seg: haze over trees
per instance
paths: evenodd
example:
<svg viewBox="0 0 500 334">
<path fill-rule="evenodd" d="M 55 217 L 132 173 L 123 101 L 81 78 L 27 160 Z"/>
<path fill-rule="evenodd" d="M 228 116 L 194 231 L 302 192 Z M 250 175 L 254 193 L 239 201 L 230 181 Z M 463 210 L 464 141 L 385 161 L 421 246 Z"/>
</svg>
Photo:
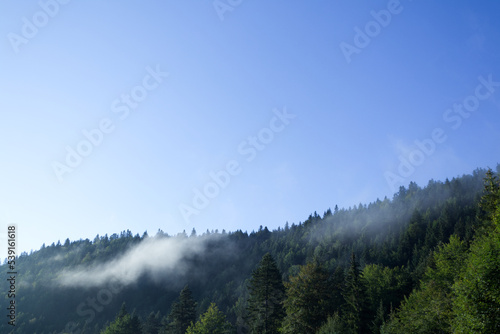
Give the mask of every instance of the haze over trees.
<svg viewBox="0 0 500 334">
<path fill-rule="evenodd" d="M 6 322 L 0 323 L 0 333 L 142 333 L 146 334 L 185 333 L 414 333 L 500 333 L 500 185 L 497 172 L 479 169 L 468 175 L 441 182 L 432 180 L 423 188 L 413 183 L 401 188 L 393 197 L 344 209 L 326 210 L 322 216 L 314 212 L 303 222 L 284 226 L 272 231 L 262 226 L 250 233 L 240 231 L 195 233 L 170 236 L 159 230 L 155 236 L 133 234 L 129 231 L 84 240 L 59 242 L 18 258 L 19 307 L 15 329 Z M 8 269 L 4 264 L 0 271 L 5 278 Z M 7 291 L 7 282 L 1 281 L 2 291 Z"/>
</svg>

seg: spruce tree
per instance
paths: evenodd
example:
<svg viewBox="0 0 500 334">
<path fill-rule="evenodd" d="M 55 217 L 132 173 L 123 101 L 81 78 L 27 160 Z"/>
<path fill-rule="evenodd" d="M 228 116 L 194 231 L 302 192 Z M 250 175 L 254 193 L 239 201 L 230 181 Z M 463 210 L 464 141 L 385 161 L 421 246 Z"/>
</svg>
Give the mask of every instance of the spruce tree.
<svg viewBox="0 0 500 334">
<path fill-rule="evenodd" d="M 144 323 L 142 327 L 143 329 L 143 334 L 158 334 L 161 327 L 160 317 L 159 310 L 157 313 L 151 312 Z"/>
<path fill-rule="evenodd" d="M 367 330 L 367 311 L 365 297 L 365 288 L 360 275 L 359 266 L 354 253 L 351 253 L 350 266 L 345 278 L 344 297 L 346 304 L 344 318 L 348 328 L 353 333 L 365 333 Z"/>
<path fill-rule="evenodd" d="M 284 312 L 283 303 L 285 296 L 285 289 L 282 281 L 280 272 L 274 260 L 268 252 L 262 259 L 257 269 L 253 272 L 249 287 L 250 295 L 248 302 L 248 323 L 250 328 L 250 332 L 254 334 L 266 334 L 277 333 L 285 314 Z"/>
<path fill-rule="evenodd" d="M 298 275 L 290 278 L 290 282 L 285 284 L 287 289 L 287 298 L 284 303 L 286 311 L 286 316 L 283 323 L 283 333 L 296 334 L 294 333 L 309 334 L 314 334 L 326 321 L 329 315 L 333 314 L 331 302 L 331 292 L 332 288 L 328 272 L 321 266 L 316 263 L 310 263 L 301 267 Z"/>
<path fill-rule="evenodd" d="M 378 308 L 374 319 L 371 324 L 371 332 L 375 334 L 381 334 L 380 330 L 385 321 L 385 314 L 382 300 L 380 300 L 380 303 Z"/>
<path fill-rule="evenodd" d="M 490 225 L 483 230 L 484 234 L 476 237 L 471 246 L 459 278 L 455 280 L 453 287 L 454 296 L 453 307 L 455 318 L 452 324 L 453 333 L 499 333 L 500 329 L 500 204 L 500 183 L 490 172 L 486 179 L 486 192 L 482 199 L 483 207 L 489 211 L 489 217 L 492 221 Z"/>
<path fill-rule="evenodd" d="M 134 334 L 141 333 L 141 325 L 138 317 L 134 315 L 132 316 L 126 311 L 125 303 L 123 303 L 119 312 L 116 318 L 106 329 L 101 332 L 103 334 Z"/>
<path fill-rule="evenodd" d="M 211 303 L 208 309 L 200 318 L 197 322 L 190 325 L 187 329 L 186 334 L 226 334 L 230 332 L 231 325 L 227 322 L 226 317 L 218 308 L 215 303 Z"/>
<path fill-rule="evenodd" d="M 196 321 L 196 306 L 197 304 L 192 297 L 191 291 L 187 284 L 180 293 L 179 299 L 172 306 L 171 312 L 168 317 L 169 325 L 169 333 L 176 334 L 184 334 L 189 326 Z"/>
<path fill-rule="evenodd" d="M 482 197 L 479 205 L 481 209 L 478 215 L 480 222 L 488 228 L 488 226 L 492 220 L 497 207 L 500 203 L 500 186 L 498 178 L 494 174 L 490 168 L 486 173 L 486 176 L 484 180 L 483 196 Z"/>
</svg>

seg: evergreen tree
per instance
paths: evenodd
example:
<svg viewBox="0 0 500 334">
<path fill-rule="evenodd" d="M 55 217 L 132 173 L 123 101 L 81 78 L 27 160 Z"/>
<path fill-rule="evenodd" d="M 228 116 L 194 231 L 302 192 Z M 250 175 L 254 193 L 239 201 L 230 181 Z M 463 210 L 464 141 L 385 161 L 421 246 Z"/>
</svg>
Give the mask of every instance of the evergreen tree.
<svg viewBox="0 0 500 334">
<path fill-rule="evenodd" d="M 375 318 L 372 322 L 371 325 L 371 332 L 375 334 L 381 334 L 380 330 L 385 321 L 385 314 L 382 300 L 380 300 L 379 308 L 377 310 Z"/>
<path fill-rule="evenodd" d="M 344 282 L 344 271 L 341 266 L 337 266 L 331 278 L 331 285 L 332 291 L 330 291 L 331 301 L 333 309 L 337 311 L 341 309 L 344 303 L 344 300 L 342 294 L 342 290 Z"/>
<path fill-rule="evenodd" d="M 358 262 L 354 253 L 351 253 L 350 266 L 345 278 L 344 294 L 343 293 L 346 304 L 344 316 L 345 321 L 348 328 L 352 333 L 365 333 L 367 330 L 367 310 L 365 296 L 365 287 L 361 279 Z"/>
<path fill-rule="evenodd" d="M 190 325 L 185 333 L 188 334 L 225 334 L 229 333 L 231 326 L 226 320 L 226 316 L 219 310 L 215 303 L 211 303 L 211 304 L 207 311 L 201 316 L 199 321 L 195 323 Z"/>
<path fill-rule="evenodd" d="M 127 311 L 124 303 L 123 303 L 119 312 L 116 318 L 106 329 L 101 332 L 103 334 L 136 334 L 141 333 L 141 325 L 139 320 L 137 316 L 131 316 Z"/>
<path fill-rule="evenodd" d="M 453 323 L 453 327 L 456 333 L 500 333 L 500 233 L 495 234 L 497 235 L 485 237 L 471 246 L 471 252 L 466 262 L 466 267 L 460 278 L 453 287 L 456 296 L 453 307 L 455 315 Z"/>
<path fill-rule="evenodd" d="M 155 313 L 151 312 L 144 323 L 142 327 L 143 331 L 141 332 L 144 334 L 158 334 L 161 327 L 160 316 L 159 312 Z"/>
<path fill-rule="evenodd" d="M 487 193 L 483 203 L 496 203 L 496 210 L 490 214 L 492 224 L 484 235 L 479 236 L 472 244 L 465 264 L 465 268 L 453 287 L 455 295 L 453 306 L 455 317 L 452 327 L 455 333 L 500 333 L 500 201 L 500 187 L 497 180 L 490 180 L 493 186 L 491 192 Z M 493 206 L 489 206 L 492 211 Z"/>
<path fill-rule="evenodd" d="M 495 219 L 490 213 L 497 203 L 495 188 L 494 175 L 483 180 L 487 170 L 478 170 L 473 174 L 441 182 L 431 181 L 424 189 L 412 184 L 408 190 L 402 189 L 394 198 L 358 206 L 354 210 L 342 208 L 323 218 L 314 213 L 305 223 L 292 224 L 281 231 L 267 231 L 264 227 L 250 234 L 240 231 L 231 232 L 224 236 L 202 236 L 185 239 L 185 234 L 171 237 L 160 231 L 156 239 L 197 243 L 203 241 L 205 251 L 182 257 L 182 262 L 186 269 L 175 278 L 188 281 L 196 292 L 204 311 L 213 300 L 228 316 L 228 321 L 238 326 L 239 333 L 245 334 L 247 315 L 248 287 L 254 266 L 265 252 L 271 252 L 280 271 L 290 277 L 297 276 L 303 264 L 312 259 L 320 260 L 330 273 L 337 268 L 324 298 L 332 300 L 334 307 L 322 313 L 330 315 L 329 326 L 322 327 L 323 332 L 344 330 L 344 315 L 351 309 L 343 305 L 346 292 L 344 275 L 349 267 L 349 256 L 353 251 L 363 262 L 362 281 L 367 291 L 365 299 L 369 302 L 369 319 L 365 323 L 369 326 L 382 320 L 382 311 L 376 319 L 381 299 L 385 314 L 385 333 L 439 333 L 453 330 L 465 332 L 499 332 L 492 324 L 498 323 L 497 286 L 500 265 L 497 261 L 499 240 L 490 238 Z M 50 282 L 63 276 L 60 271 L 72 266 L 93 267 L 99 260 L 107 265 L 141 242 L 127 230 L 121 233 L 88 240 L 76 240 L 57 247 L 54 243 L 30 254 L 20 254 L 16 262 L 24 268 L 25 275 L 19 277 L 22 285 L 23 311 L 16 328 L 19 333 L 58 333 L 66 327 L 71 329 L 73 321 L 80 322 L 73 332 L 99 333 L 116 320 L 110 305 L 103 308 L 87 328 L 82 328 L 85 319 L 67 311 L 86 299 L 88 293 L 80 289 L 65 289 L 63 293 L 56 293 L 46 288 Z M 154 282 L 147 279 L 138 284 L 112 291 L 114 300 L 124 300 L 146 317 L 152 311 L 172 309 L 172 292 L 158 289 Z M 442 252 L 439 245 L 446 243 L 452 233 L 458 234 L 464 245 L 459 245 L 450 239 L 448 251 Z M 486 202 L 479 213 L 478 204 L 484 183 L 486 186 Z M 317 303 L 312 299 L 301 306 L 291 306 L 303 310 Z M 6 321 L 0 324 L 0 334 L 11 331 Z M 165 315 L 161 333 L 165 334 L 170 323 Z M 398 315 L 387 317 L 388 309 L 392 305 Z M 7 275 L 8 266 L 0 266 L 1 275 Z M 465 250 L 464 257 L 457 257 L 459 248 Z M 342 295 L 338 294 L 339 281 L 342 286 Z M 290 316 L 285 323 L 290 325 L 293 321 Z M 402 299 L 408 295 L 408 303 Z"/>
<path fill-rule="evenodd" d="M 342 334 L 346 333 L 345 325 L 337 312 L 335 312 L 332 316 L 328 317 L 327 322 L 315 333 L 318 334 Z"/>
<path fill-rule="evenodd" d="M 494 174 L 490 168 L 486 173 L 486 176 L 484 180 L 483 196 L 482 197 L 479 204 L 480 209 L 478 218 L 480 221 L 481 227 L 487 229 L 489 228 L 493 219 L 494 214 L 498 205 L 500 205 L 500 184 L 498 178 Z M 487 233 L 483 230 L 481 230 L 482 233 Z"/>
<path fill-rule="evenodd" d="M 271 255 L 267 252 L 262 259 L 257 269 L 253 272 L 249 287 L 250 291 L 250 296 L 248 302 L 248 321 L 251 333 L 258 334 L 264 334 L 277 333 L 285 314 L 284 312 L 283 303 L 285 295 L 285 289 L 281 279 L 281 275 L 277 266 Z"/>
<path fill-rule="evenodd" d="M 466 244 L 457 237 L 452 235 L 449 242 L 439 247 L 432 255 L 431 263 L 426 269 L 424 277 L 420 283 L 420 289 L 413 291 L 408 298 L 405 298 L 403 302 L 395 314 L 391 314 L 390 320 L 383 327 L 385 333 L 451 333 L 451 324 L 455 322 L 452 310 L 453 301 L 452 288 L 453 283 L 462 270 L 467 254 Z"/>
<path fill-rule="evenodd" d="M 327 319 L 331 311 L 331 305 L 330 294 L 331 292 L 328 272 L 322 267 L 315 263 L 310 263 L 301 267 L 299 273 L 295 276 L 290 278 L 290 282 L 285 284 L 287 289 L 287 298 L 285 301 L 286 315 L 283 328 L 284 332 L 292 334 L 298 333 L 305 334 L 314 334 L 322 325 Z"/>
<path fill-rule="evenodd" d="M 191 291 L 187 285 L 181 290 L 178 301 L 173 304 L 171 311 L 168 317 L 169 325 L 169 333 L 174 334 L 184 334 L 189 326 L 196 321 L 196 306 L 197 304 L 192 297 Z"/>
</svg>

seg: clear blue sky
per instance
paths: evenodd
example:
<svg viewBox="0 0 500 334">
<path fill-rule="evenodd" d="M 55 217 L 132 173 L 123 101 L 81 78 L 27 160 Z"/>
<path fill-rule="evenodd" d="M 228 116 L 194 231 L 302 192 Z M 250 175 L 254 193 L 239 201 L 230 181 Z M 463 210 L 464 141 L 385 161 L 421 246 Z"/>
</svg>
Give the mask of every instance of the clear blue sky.
<svg viewBox="0 0 500 334">
<path fill-rule="evenodd" d="M 362 3 L 350 1 L 218 1 L 206 0 L 167 1 L 0 1 L 0 156 L 0 237 L 6 255 L 6 225 L 17 223 L 19 251 L 38 250 L 43 243 L 89 238 L 129 229 L 134 233 L 155 234 L 159 228 L 170 234 L 217 229 L 252 231 L 262 225 L 271 228 L 304 221 L 314 210 L 321 214 L 331 206 L 347 207 L 392 196 L 396 188 L 414 181 L 424 187 L 429 179 L 442 180 L 470 172 L 477 167 L 495 167 L 500 157 L 500 32 L 500 2 L 373 1 Z M 210 172 L 222 172 L 219 184 L 213 183 Z M 196 197 L 194 188 L 210 198 Z M 294 115 L 281 121 L 276 114 Z M 85 155 L 75 158 L 68 150 Z M 93 143 L 82 132 L 90 131 Z"/>
</svg>

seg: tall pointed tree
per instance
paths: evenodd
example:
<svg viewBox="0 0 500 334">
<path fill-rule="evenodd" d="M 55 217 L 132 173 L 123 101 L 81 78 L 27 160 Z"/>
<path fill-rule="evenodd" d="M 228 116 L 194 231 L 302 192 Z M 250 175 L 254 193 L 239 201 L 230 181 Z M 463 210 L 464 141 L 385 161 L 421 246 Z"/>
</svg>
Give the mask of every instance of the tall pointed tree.
<svg viewBox="0 0 500 334">
<path fill-rule="evenodd" d="M 351 253 L 350 266 L 345 278 L 344 297 L 346 304 L 344 318 L 348 328 L 353 333 L 365 333 L 368 329 L 368 319 L 366 319 L 367 311 L 365 296 L 365 288 L 360 276 L 359 266 L 354 253 Z"/>
<path fill-rule="evenodd" d="M 227 323 L 226 317 L 218 308 L 215 303 L 211 303 L 208 309 L 200 318 L 197 322 L 190 325 L 185 333 L 188 334 L 226 334 L 230 332 L 230 325 L 228 321 Z"/>
<path fill-rule="evenodd" d="M 250 296 L 248 300 L 248 322 L 251 334 L 264 334 L 277 333 L 285 314 L 283 306 L 283 302 L 285 298 L 285 289 L 281 278 L 281 274 L 274 260 L 268 252 L 263 257 L 257 269 L 253 272 L 249 288 L 250 292 Z"/>
<path fill-rule="evenodd" d="M 494 174 L 490 168 L 486 173 L 486 176 L 484 180 L 483 196 L 482 197 L 479 205 L 481 209 L 478 215 L 483 227 L 487 229 L 489 224 L 490 225 L 497 207 L 500 203 L 500 184 L 498 178 Z"/>
<path fill-rule="evenodd" d="M 184 334 L 189 326 L 196 321 L 196 306 L 197 304 L 192 297 L 191 291 L 187 284 L 180 293 L 179 299 L 172 306 L 171 312 L 168 317 L 169 325 L 169 333 L 176 334 Z"/>
<path fill-rule="evenodd" d="M 453 286 L 455 297 L 453 304 L 455 316 L 452 326 L 454 333 L 498 333 L 500 329 L 500 205 L 500 182 L 490 174 L 486 181 L 489 188 L 483 198 L 483 206 L 489 207 L 489 216 L 492 221 L 490 225 L 483 230 L 484 234 L 477 237 L 471 245 L 463 270 Z"/>
<path fill-rule="evenodd" d="M 332 289 L 328 272 L 322 267 L 316 263 L 310 263 L 301 267 L 299 273 L 295 276 L 290 278 L 290 282 L 285 284 L 287 289 L 287 298 L 284 303 L 286 311 L 286 316 L 283 323 L 283 327 L 284 333 L 295 334 L 295 333 L 308 334 L 314 334 L 326 321 L 328 317 L 332 312 L 331 298 L 330 294 Z"/>
<path fill-rule="evenodd" d="M 150 313 L 146 320 L 143 324 L 142 328 L 143 330 L 143 334 L 158 334 L 160 330 L 161 326 L 161 323 L 159 311 L 156 314 L 153 312 Z"/>
<path fill-rule="evenodd" d="M 134 315 L 132 316 L 128 313 L 126 309 L 125 304 L 122 304 L 120 311 L 116 318 L 106 329 L 101 332 L 103 334 L 134 334 L 141 333 L 141 326 L 138 317 Z"/>
</svg>

